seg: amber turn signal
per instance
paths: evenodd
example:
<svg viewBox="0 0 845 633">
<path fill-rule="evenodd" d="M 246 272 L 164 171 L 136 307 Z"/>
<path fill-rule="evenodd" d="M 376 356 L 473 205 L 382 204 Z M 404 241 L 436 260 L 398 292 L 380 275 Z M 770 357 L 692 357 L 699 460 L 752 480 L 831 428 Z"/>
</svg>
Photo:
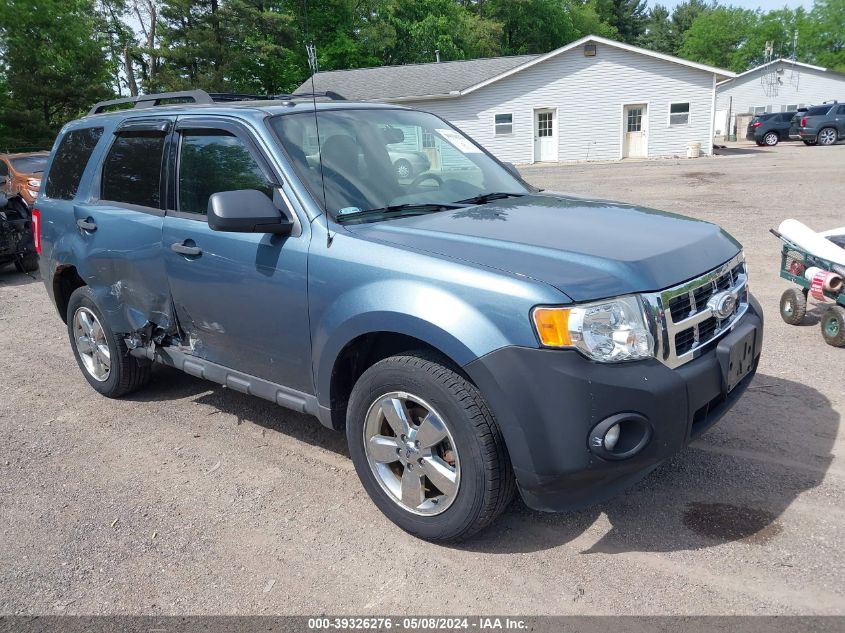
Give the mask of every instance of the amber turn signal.
<svg viewBox="0 0 845 633">
<path fill-rule="evenodd" d="M 558 347 L 571 346 L 571 342 L 569 330 L 569 323 L 570 309 L 562 308 L 536 308 L 533 312 L 533 318 L 538 335 L 542 344 L 549 347 Z"/>
</svg>

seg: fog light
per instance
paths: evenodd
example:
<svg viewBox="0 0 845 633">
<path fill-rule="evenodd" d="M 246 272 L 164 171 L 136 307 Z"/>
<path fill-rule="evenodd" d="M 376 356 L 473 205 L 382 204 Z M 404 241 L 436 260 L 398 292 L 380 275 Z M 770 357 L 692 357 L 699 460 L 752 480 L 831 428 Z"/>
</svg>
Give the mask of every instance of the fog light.
<svg viewBox="0 0 845 633">
<path fill-rule="evenodd" d="M 606 460 L 623 460 L 631 458 L 641 451 L 650 442 L 652 435 L 652 427 L 648 420 L 640 414 L 629 412 L 609 416 L 594 426 L 588 435 L 587 442 L 588 448 L 593 454 Z"/>
<path fill-rule="evenodd" d="M 604 436 L 603 441 L 605 449 L 612 452 L 616 445 L 619 438 L 621 429 L 618 423 L 612 426 L 606 433 Z"/>
</svg>

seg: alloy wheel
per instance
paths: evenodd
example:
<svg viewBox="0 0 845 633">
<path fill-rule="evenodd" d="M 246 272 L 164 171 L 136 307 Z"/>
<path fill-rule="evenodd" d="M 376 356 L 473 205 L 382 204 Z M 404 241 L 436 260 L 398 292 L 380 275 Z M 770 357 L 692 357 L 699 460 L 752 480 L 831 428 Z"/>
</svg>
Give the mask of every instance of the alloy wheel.
<svg viewBox="0 0 845 633">
<path fill-rule="evenodd" d="M 82 363 L 89 375 L 99 382 L 105 382 L 109 377 L 111 369 L 111 362 L 109 346 L 102 326 L 96 315 L 89 309 L 81 306 L 75 313 L 73 319 L 74 342 Z"/>
<path fill-rule="evenodd" d="M 764 141 L 766 145 L 771 146 L 776 145 L 778 141 L 778 138 L 776 134 L 770 132 L 764 136 Z"/>
<path fill-rule="evenodd" d="M 431 406 L 420 398 L 406 392 L 390 392 L 380 397 L 370 406 L 365 420 L 363 437 L 366 459 L 377 482 L 392 500 L 404 509 L 415 514 L 431 516 L 444 512 L 455 500 L 460 484 L 460 465 L 454 441 L 444 418 Z"/>
<path fill-rule="evenodd" d="M 818 142 L 823 145 L 832 145 L 836 140 L 836 132 L 831 128 L 826 128 L 820 132 Z"/>
<path fill-rule="evenodd" d="M 404 179 L 410 177 L 411 173 L 411 169 L 409 165 L 404 161 L 400 161 L 395 168 L 397 177 Z"/>
</svg>

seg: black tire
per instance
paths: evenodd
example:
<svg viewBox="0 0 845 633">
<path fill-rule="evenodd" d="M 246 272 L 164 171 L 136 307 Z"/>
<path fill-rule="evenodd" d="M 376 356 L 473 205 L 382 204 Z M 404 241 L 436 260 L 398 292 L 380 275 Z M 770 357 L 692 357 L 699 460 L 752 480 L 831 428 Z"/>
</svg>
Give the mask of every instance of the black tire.
<svg viewBox="0 0 845 633">
<path fill-rule="evenodd" d="M 807 299 L 804 293 L 800 290 L 796 288 L 788 288 L 782 295 L 780 301 L 780 314 L 784 322 L 791 325 L 798 325 L 802 323 L 806 315 Z"/>
<path fill-rule="evenodd" d="M 101 394 L 110 398 L 118 398 L 134 391 L 147 384 L 150 378 L 151 362 L 130 356 L 123 338 L 113 332 L 96 303 L 94 294 L 87 285 L 74 290 L 69 300 L 67 312 L 67 329 L 74 356 L 83 375 L 92 387 Z M 108 346 L 111 362 L 108 378 L 102 381 L 97 380 L 84 365 L 78 348 L 74 331 L 74 317 L 80 308 L 86 308 L 94 313 L 102 328 L 104 339 Z"/>
<path fill-rule="evenodd" d="M 418 537 L 433 541 L 455 541 L 463 539 L 488 526 L 512 501 L 515 491 L 515 480 L 504 440 L 492 414 L 477 388 L 449 366 L 448 361 L 428 352 L 411 352 L 382 360 L 365 371 L 353 388 L 347 411 L 347 438 L 352 459 L 363 486 L 377 507 L 400 528 Z M 423 399 L 439 412 L 454 441 L 460 465 L 460 483 L 453 500 L 446 510 L 432 516 L 422 516 L 409 510 L 382 488 L 369 464 L 364 444 L 365 422 L 372 405 L 390 392 L 404 392 Z"/>
<path fill-rule="evenodd" d="M 767 132 L 763 137 L 763 144 L 766 146 L 774 146 L 778 144 L 779 140 L 779 135 L 775 132 Z"/>
<path fill-rule="evenodd" d="M 23 273 L 29 273 L 38 270 L 39 264 L 38 254 L 33 253 L 28 253 L 21 258 L 15 261 L 15 267 L 18 272 Z"/>
<path fill-rule="evenodd" d="M 755 141 L 756 145 L 761 147 L 763 146 L 763 142 L 755 139 Z"/>
<path fill-rule="evenodd" d="M 845 347 L 845 308 L 837 305 L 827 308 L 823 314 L 820 325 L 823 337 L 826 343 L 835 347 Z"/>
<path fill-rule="evenodd" d="M 816 141 L 814 140 L 808 140 L 804 139 L 803 142 L 804 144 L 808 146 L 812 146 L 816 145 Z"/>
<path fill-rule="evenodd" d="M 409 178 L 413 176 L 413 168 L 411 164 L 408 160 L 404 159 L 398 159 L 394 164 L 395 173 L 398 178 Z"/>
<path fill-rule="evenodd" d="M 827 146 L 833 145 L 837 142 L 838 138 L 838 134 L 835 128 L 831 127 L 826 127 L 819 131 L 816 142 L 820 145 Z M 825 134 L 828 132 L 833 134 Z"/>
</svg>

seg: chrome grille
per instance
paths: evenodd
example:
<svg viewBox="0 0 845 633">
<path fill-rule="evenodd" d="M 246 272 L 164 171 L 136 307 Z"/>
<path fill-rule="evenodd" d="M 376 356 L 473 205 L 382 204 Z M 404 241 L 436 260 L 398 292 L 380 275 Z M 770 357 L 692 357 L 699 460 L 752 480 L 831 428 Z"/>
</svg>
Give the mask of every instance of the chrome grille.
<svg viewBox="0 0 845 633">
<path fill-rule="evenodd" d="M 669 367 L 677 367 L 695 358 L 709 345 L 728 332 L 748 308 L 747 275 L 744 257 L 741 252 L 736 257 L 719 267 L 693 280 L 659 292 L 642 295 L 649 310 L 656 341 L 656 357 Z M 715 297 L 715 301 L 724 300 L 728 294 L 735 304 L 728 314 L 719 314 L 716 306 L 710 304 Z"/>
</svg>

